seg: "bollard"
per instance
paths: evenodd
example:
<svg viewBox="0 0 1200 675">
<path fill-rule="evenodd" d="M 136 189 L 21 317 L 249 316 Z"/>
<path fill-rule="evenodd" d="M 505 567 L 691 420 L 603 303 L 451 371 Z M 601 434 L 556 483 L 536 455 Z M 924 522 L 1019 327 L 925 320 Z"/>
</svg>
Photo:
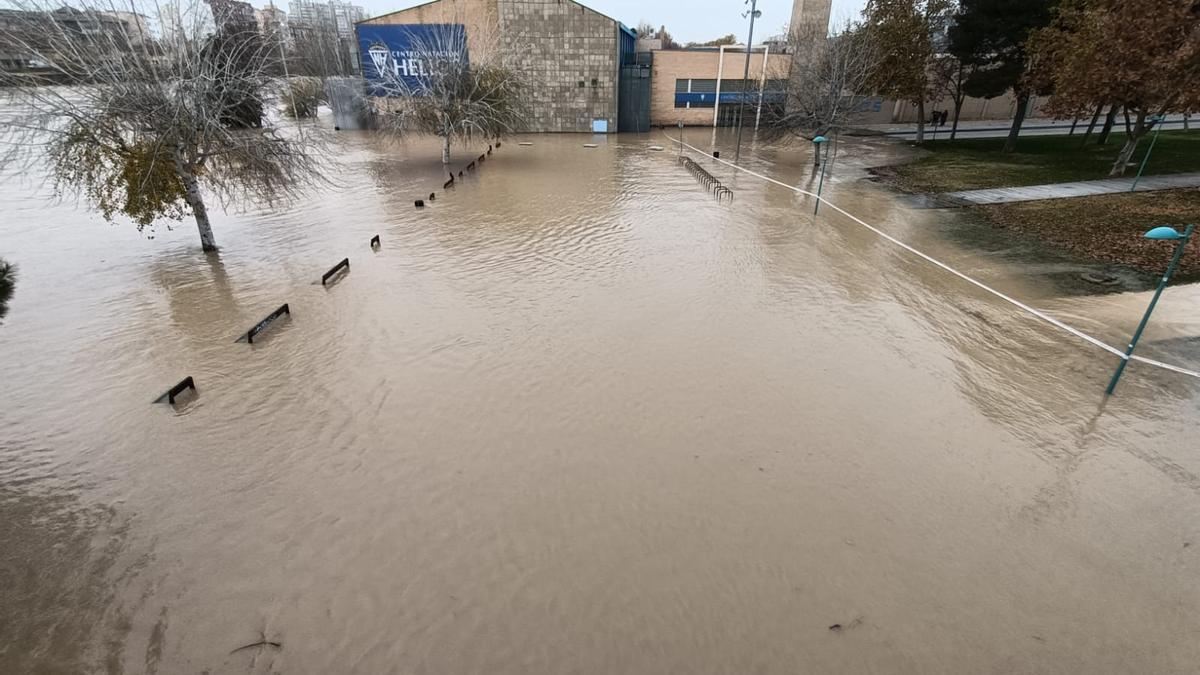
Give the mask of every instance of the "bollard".
<svg viewBox="0 0 1200 675">
<path fill-rule="evenodd" d="M 488 155 L 492 154 L 493 149 L 492 145 L 489 144 L 487 152 Z"/>
<path fill-rule="evenodd" d="M 425 205 L 424 200 L 419 199 L 414 202 L 415 207 L 418 208 L 423 208 Z"/>
<path fill-rule="evenodd" d="M 381 243 L 379 235 L 376 235 L 370 239 L 370 246 L 373 250 L 381 247 Z"/>
<path fill-rule="evenodd" d="M 336 274 L 342 269 L 349 270 L 349 259 L 345 258 L 323 275 L 321 279 L 322 286 L 325 286 L 328 280 Z"/>
<path fill-rule="evenodd" d="M 285 314 L 290 315 L 290 310 L 289 305 L 285 303 L 249 330 L 245 336 L 249 344 L 253 344 L 254 338 L 271 325 L 274 320 Z"/>
<path fill-rule="evenodd" d="M 157 399 L 154 403 L 162 403 L 164 400 L 170 404 L 175 404 L 177 398 L 180 394 L 189 389 L 196 392 L 194 381 L 192 376 L 187 376 L 182 380 Z"/>
<path fill-rule="evenodd" d="M 713 151 L 712 156 L 717 159 L 721 158 L 720 157 L 720 152 L 718 151 Z"/>
<path fill-rule="evenodd" d="M 464 175 L 462 170 L 460 170 L 458 174 L 459 177 L 463 177 L 463 175 Z"/>
</svg>

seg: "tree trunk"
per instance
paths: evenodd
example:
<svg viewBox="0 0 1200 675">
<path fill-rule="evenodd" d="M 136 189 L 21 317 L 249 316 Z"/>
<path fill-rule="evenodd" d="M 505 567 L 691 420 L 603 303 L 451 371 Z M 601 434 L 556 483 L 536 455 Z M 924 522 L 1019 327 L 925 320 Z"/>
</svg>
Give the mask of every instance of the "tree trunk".
<svg viewBox="0 0 1200 675">
<path fill-rule="evenodd" d="M 448 134 L 443 136 L 442 151 L 442 161 L 444 165 L 449 164 L 451 155 L 451 139 Z"/>
<path fill-rule="evenodd" d="M 1110 134 L 1115 122 L 1117 113 L 1119 108 L 1118 104 L 1114 103 L 1109 110 L 1103 129 L 1097 141 L 1097 145 L 1106 145 Z"/>
<path fill-rule="evenodd" d="M 175 159 L 176 169 L 185 191 L 184 197 L 185 201 L 191 209 L 195 218 L 201 239 L 202 249 L 207 252 L 218 250 L 215 241 L 205 203 L 195 174 L 177 153 Z"/>
<path fill-rule="evenodd" d="M 915 142 L 919 145 L 924 142 L 925 128 L 925 104 L 923 98 L 917 104 L 918 109 L 917 116 L 917 133 Z"/>
<path fill-rule="evenodd" d="M 1080 147 L 1084 147 L 1092 134 L 1101 114 L 1103 111 L 1103 102 L 1097 106 L 1097 107 L 1095 112 L 1083 137 L 1083 140 Z"/>
<path fill-rule="evenodd" d="M 955 140 L 960 118 L 961 110 L 965 101 L 965 96 L 963 97 L 957 97 L 955 100 L 954 119 L 949 139 L 951 140 Z"/>
<path fill-rule="evenodd" d="M 1140 140 L 1149 131 L 1145 123 L 1146 115 L 1145 111 L 1138 111 L 1135 123 L 1131 126 L 1127 139 L 1114 164 L 1110 173 L 1111 178 L 1123 176 Z"/>
<path fill-rule="evenodd" d="M 1011 153 L 1015 151 L 1018 137 L 1022 126 L 1025 119 L 1030 97 L 1028 93 L 1022 93 L 1018 95 L 1017 104 L 1017 108 L 1010 131 L 1002 151 L 1005 153 Z"/>
</svg>

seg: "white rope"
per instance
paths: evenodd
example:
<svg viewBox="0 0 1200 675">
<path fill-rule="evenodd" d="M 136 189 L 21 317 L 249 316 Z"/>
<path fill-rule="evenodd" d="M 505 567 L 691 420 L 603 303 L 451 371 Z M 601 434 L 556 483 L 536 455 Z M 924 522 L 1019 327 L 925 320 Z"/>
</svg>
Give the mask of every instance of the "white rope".
<svg viewBox="0 0 1200 675">
<path fill-rule="evenodd" d="M 1130 357 L 1121 350 L 1098 339 L 975 279 L 873 226 L 822 197 L 745 168 L 723 159 L 712 157 L 703 151 L 687 143 L 674 138 L 664 132 L 666 137 L 699 154 L 760 179 L 813 198 L 881 237 L 920 258 L 991 294 L 1036 317 L 1121 359 L 1135 361 L 1181 374 L 1200 379 L 1200 372 L 1135 355 Z"/>
</svg>

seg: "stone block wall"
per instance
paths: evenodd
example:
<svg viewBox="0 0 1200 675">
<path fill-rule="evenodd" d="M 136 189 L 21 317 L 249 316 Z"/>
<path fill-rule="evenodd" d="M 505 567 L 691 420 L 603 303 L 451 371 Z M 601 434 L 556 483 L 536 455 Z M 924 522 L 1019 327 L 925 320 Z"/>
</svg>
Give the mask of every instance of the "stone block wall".
<svg viewBox="0 0 1200 675">
<path fill-rule="evenodd" d="M 593 119 L 607 120 L 610 132 L 616 132 L 619 65 L 618 27 L 616 21 L 570 0 L 498 0 L 501 36 L 505 58 L 530 81 L 528 105 L 528 132 L 591 132 Z"/>
<path fill-rule="evenodd" d="M 473 60 L 494 56 L 498 52 L 508 65 L 519 70 L 529 83 L 525 104 L 528 110 L 526 132 L 591 132 L 593 119 L 607 120 L 610 132 L 616 132 L 619 65 L 618 25 L 616 21 L 571 0 L 437 0 L 425 4 L 373 18 L 361 23 L 376 24 L 461 23 L 466 25 L 468 46 Z"/>
</svg>

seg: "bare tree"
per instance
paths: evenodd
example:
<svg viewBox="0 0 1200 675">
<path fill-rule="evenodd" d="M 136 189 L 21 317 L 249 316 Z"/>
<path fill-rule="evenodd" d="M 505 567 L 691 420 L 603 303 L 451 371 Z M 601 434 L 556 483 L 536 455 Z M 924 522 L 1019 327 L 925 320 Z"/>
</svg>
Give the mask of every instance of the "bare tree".
<svg viewBox="0 0 1200 675">
<path fill-rule="evenodd" d="M 382 129 L 402 134 L 410 132 L 427 133 L 442 138 L 442 163 L 450 163 L 452 142 L 468 142 L 476 138 L 494 139 L 517 130 L 522 122 L 522 93 L 526 87 L 518 72 L 504 63 L 501 50 L 496 46 L 477 48 L 474 53 L 468 53 L 466 32 L 461 23 L 426 26 L 422 30 L 409 33 L 409 50 L 398 59 L 387 45 L 370 45 L 372 63 L 366 66 L 373 93 L 376 97 L 376 118 Z"/>
<path fill-rule="evenodd" d="M 827 39 L 823 28 L 812 27 L 788 34 L 789 71 L 772 73 L 772 82 L 785 82 L 782 92 L 770 92 L 776 100 L 766 99 L 763 106 L 762 129 L 767 137 L 793 136 L 810 140 L 819 135 L 828 135 L 842 129 L 858 115 L 870 90 L 870 80 L 877 58 L 869 33 L 859 26 L 848 23 Z"/>
<path fill-rule="evenodd" d="M 286 133 L 261 114 L 271 104 L 268 71 L 273 45 L 225 26 L 216 26 L 198 4 L 186 9 L 172 8 L 162 24 L 172 26 L 168 40 L 136 47 L 124 32 L 77 30 L 54 17 L 42 0 L 20 2 L 23 20 L 6 24 L 0 39 L 46 67 L 39 73 L 0 73 L 12 120 L 0 128 L 7 149 L 0 162 L 48 162 L 55 191 L 79 193 L 109 220 L 122 213 L 143 228 L 162 217 L 180 219 L 190 214 L 198 226 L 203 250 L 216 250 L 205 193 L 216 197 L 222 206 L 252 202 L 275 204 L 321 178 L 317 135 Z M 136 5 L 109 5 L 103 0 L 82 0 L 73 6 L 84 18 L 100 21 L 114 11 L 136 11 Z"/>
</svg>

